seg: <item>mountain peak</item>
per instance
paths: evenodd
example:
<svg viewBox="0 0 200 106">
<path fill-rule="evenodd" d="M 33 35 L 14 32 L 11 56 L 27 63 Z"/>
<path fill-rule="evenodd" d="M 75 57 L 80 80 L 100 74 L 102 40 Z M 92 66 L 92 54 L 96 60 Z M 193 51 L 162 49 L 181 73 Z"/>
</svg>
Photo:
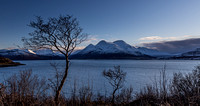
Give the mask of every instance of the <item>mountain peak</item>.
<svg viewBox="0 0 200 106">
<path fill-rule="evenodd" d="M 124 41 L 123 40 L 119 40 L 112 42 L 122 48 L 126 49 L 130 49 L 128 50 L 132 49 L 137 49 L 135 47 L 128 44 Z M 134 51 L 135 51 L 136 50 L 134 50 Z"/>
<path fill-rule="evenodd" d="M 117 40 L 112 43 L 127 43 L 125 41 L 121 40 Z"/>
<path fill-rule="evenodd" d="M 95 46 L 100 47 L 107 46 L 111 44 L 111 45 L 115 45 L 113 43 L 105 41 L 106 40 L 102 40 Z"/>
<path fill-rule="evenodd" d="M 114 41 L 113 43 L 119 46 L 125 47 L 123 46 L 130 47 L 132 46 L 128 44 L 124 41 L 122 40 L 121 40 L 116 40 L 118 41 Z"/>
<path fill-rule="evenodd" d="M 90 44 L 84 49 L 94 49 L 96 47 L 92 44 Z"/>
<path fill-rule="evenodd" d="M 104 44 L 108 43 L 104 40 L 103 40 L 99 41 L 100 42 L 96 45 L 102 44 Z"/>
<path fill-rule="evenodd" d="M 95 45 L 92 44 L 90 44 L 86 47 L 93 47 Z"/>
</svg>

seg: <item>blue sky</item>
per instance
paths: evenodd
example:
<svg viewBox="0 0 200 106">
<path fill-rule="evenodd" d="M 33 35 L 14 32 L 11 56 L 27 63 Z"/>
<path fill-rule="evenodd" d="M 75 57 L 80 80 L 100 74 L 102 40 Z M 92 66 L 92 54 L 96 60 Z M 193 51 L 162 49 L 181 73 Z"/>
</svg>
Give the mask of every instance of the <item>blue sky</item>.
<svg viewBox="0 0 200 106">
<path fill-rule="evenodd" d="M 80 26 L 85 30 L 83 31 L 90 35 L 90 40 L 81 45 L 80 44 L 80 48 L 92 43 L 94 44 L 103 39 L 109 41 L 119 40 L 123 40 L 128 43 L 132 45 L 141 45 L 144 43 L 154 42 L 169 41 L 180 40 L 192 38 L 200 38 L 200 0 L 0 0 L 0 49 L 4 48 L 17 47 L 14 45 L 22 45 L 21 38 L 24 37 L 28 37 L 28 33 L 32 31 L 32 28 L 28 27 L 27 25 L 30 21 L 35 19 L 35 16 L 41 16 L 44 18 L 52 17 L 56 17 L 60 15 L 68 14 L 72 15 L 78 19 L 80 23 Z"/>
</svg>

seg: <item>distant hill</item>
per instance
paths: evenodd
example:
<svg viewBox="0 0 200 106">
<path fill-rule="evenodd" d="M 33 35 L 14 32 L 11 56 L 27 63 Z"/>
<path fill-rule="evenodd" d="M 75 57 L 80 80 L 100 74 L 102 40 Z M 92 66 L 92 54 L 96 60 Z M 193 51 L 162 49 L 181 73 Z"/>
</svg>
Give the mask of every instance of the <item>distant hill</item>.
<svg viewBox="0 0 200 106">
<path fill-rule="evenodd" d="M 46 49 L 34 51 L 27 49 L 13 49 L 9 50 L 5 49 L 1 49 L 3 50 L 0 50 L 0 55 L 1 57 L 5 57 L 13 60 L 44 60 L 59 59 L 64 59 L 64 56 L 58 52 L 53 52 L 52 50 L 48 49 Z"/>
<path fill-rule="evenodd" d="M 0 58 L 0 62 L 1 64 L 6 63 L 12 63 L 13 61 L 7 58 L 1 57 Z"/>
<path fill-rule="evenodd" d="M 13 66 L 24 65 L 22 64 L 17 62 L 13 62 L 13 61 L 7 58 L 1 57 L 0 58 L 0 67 L 4 67 Z"/>
<path fill-rule="evenodd" d="M 172 59 L 179 59 L 192 60 L 200 60 L 200 48 L 198 48 L 192 51 L 187 52 L 179 54 L 179 55 L 172 57 Z"/>
</svg>

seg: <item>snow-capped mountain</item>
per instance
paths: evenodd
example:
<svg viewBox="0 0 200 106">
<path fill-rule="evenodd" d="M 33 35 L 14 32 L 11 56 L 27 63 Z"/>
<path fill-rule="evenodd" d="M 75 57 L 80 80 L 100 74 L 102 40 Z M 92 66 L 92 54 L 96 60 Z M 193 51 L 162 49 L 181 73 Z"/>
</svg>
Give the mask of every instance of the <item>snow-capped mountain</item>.
<svg viewBox="0 0 200 106">
<path fill-rule="evenodd" d="M 141 55 L 141 52 L 136 48 L 135 47 L 128 44 L 122 40 L 119 40 L 112 42 L 117 45 L 119 47 L 125 52 L 129 54 L 140 55 Z"/>
<path fill-rule="evenodd" d="M 165 52 L 161 52 L 157 50 L 145 48 L 146 47 L 138 47 L 138 49 L 137 47 L 138 51 L 144 54 L 157 57 L 168 57 L 172 55 L 172 54 L 167 53 Z"/>
<path fill-rule="evenodd" d="M 118 40 L 113 42 L 107 42 L 104 40 L 101 41 L 95 45 L 91 44 L 86 47 L 82 50 L 78 50 L 73 52 L 70 57 L 72 59 L 200 59 L 200 48 L 198 48 L 195 50 L 183 53 L 174 54 L 164 53 L 166 52 L 161 52 L 157 50 L 150 49 L 143 47 L 135 47 L 128 44 L 122 40 Z M 64 55 L 59 52 L 55 52 L 49 49 L 34 50 L 24 49 L 13 49 L 9 50 L 5 49 L 1 49 L 3 50 L 0 50 L 0 56 L 8 58 L 15 60 L 19 60 L 36 59 L 64 59 Z"/>
<path fill-rule="evenodd" d="M 200 58 L 200 48 L 196 48 L 198 49 L 191 51 L 181 54 L 181 56 L 194 56 L 192 57 L 199 56 Z"/>
<path fill-rule="evenodd" d="M 86 47 L 86 48 L 79 52 L 80 54 L 95 53 L 93 52 L 101 54 L 110 53 L 122 53 L 123 51 L 124 50 L 117 45 L 111 42 L 107 42 L 103 40 L 101 41 L 96 45 L 95 46 L 91 44 Z"/>
<path fill-rule="evenodd" d="M 137 48 L 128 44 L 122 40 L 118 40 L 113 42 L 107 42 L 104 40 L 103 40 L 98 43 L 99 44 L 93 45 L 91 44 L 87 46 L 87 47 L 71 57 L 76 58 L 105 58 L 103 59 L 110 58 L 130 58 L 130 59 L 134 57 L 134 58 L 138 57 L 143 58 L 153 58 L 155 56 L 165 56 L 169 54 L 161 52 L 155 50 L 149 49 L 143 47 L 141 48 Z"/>
<path fill-rule="evenodd" d="M 35 54 L 32 50 L 26 49 L 21 50 L 19 49 L 13 49 L 9 50 L 5 49 L 1 49 L 3 50 L 0 50 L 0 55 L 4 56 L 7 55 L 13 56 L 22 55 L 34 55 Z"/>
<path fill-rule="evenodd" d="M 139 52 L 135 47 L 131 46 L 123 41 L 121 40 L 120 40 L 113 42 L 107 42 L 104 40 L 100 41 L 97 45 L 93 45 L 91 44 L 86 47 L 86 48 L 79 52 L 79 54 L 97 53 L 101 54 L 116 53 L 114 54 L 119 53 L 124 53 L 128 54 L 141 55 L 141 53 L 139 53 Z"/>
<path fill-rule="evenodd" d="M 63 58 L 63 55 L 58 52 L 53 52 L 52 50 L 48 49 L 43 49 L 35 51 L 33 51 L 29 49 L 13 49 L 9 50 L 5 49 L 1 49 L 3 50 L 0 50 L 0 56 L 16 60 L 25 60 L 29 59 L 27 60 L 32 59 L 59 59 Z"/>
<path fill-rule="evenodd" d="M 183 53 L 180 53 L 174 56 L 173 59 L 181 59 L 194 60 L 199 60 L 200 58 L 200 48 L 198 48 L 195 50 Z"/>
<path fill-rule="evenodd" d="M 53 50 L 47 49 L 42 49 L 34 51 L 29 49 L 13 49 L 9 50 L 5 49 L 1 49 L 3 50 L 0 50 L 0 55 L 35 55 L 48 56 L 52 56 L 61 55 L 61 53 L 52 51 Z"/>
<path fill-rule="evenodd" d="M 41 49 L 39 50 L 34 51 L 35 54 L 43 56 L 62 56 L 64 55 L 59 52 L 52 51 L 51 49 Z"/>
<path fill-rule="evenodd" d="M 178 59 L 191 60 L 200 60 L 200 48 L 196 48 L 195 50 L 183 53 L 180 53 L 176 54 L 172 57 L 170 58 L 173 59 Z"/>
</svg>

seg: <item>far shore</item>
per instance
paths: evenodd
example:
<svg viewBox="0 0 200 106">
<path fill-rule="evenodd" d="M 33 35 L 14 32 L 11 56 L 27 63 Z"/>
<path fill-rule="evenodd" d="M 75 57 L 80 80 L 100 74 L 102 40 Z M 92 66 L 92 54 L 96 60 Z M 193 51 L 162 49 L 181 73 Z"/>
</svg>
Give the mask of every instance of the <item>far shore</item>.
<svg viewBox="0 0 200 106">
<path fill-rule="evenodd" d="M 0 62 L 0 67 L 8 67 L 15 66 L 24 65 L 26 64 L 22 64 L 18 62 L 13 62 L 15 63 L 2 64 Z"/>
</svg>

